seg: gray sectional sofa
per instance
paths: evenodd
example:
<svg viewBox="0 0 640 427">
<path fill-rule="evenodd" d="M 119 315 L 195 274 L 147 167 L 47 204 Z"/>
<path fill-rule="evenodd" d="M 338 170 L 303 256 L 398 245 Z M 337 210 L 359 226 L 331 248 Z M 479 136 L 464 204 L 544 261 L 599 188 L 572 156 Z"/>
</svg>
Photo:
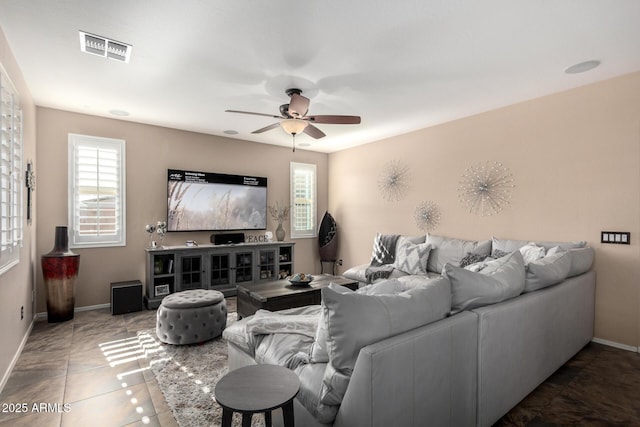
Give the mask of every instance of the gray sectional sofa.
<svg viewBox="0 0 640 427">
<path fill-rule="evenodd" d="M 386 269 L 390 276 L 367 283 L 369 264 L 350 269 L 344 275 L 363 282 L 357 292 L 333 285 L 323 291 L 323 304 L 269 313 L 259 312 L 228 327 L 223 334 L 228 342 L 230 371 L 249 364 L 268 363 L 285 366 L 297 373 L 301 381 L 301 389 L 295 401 L 295 425 L 306 426 L 488 426 L 494 423 L 590 341 L 593 337 L 595 274 L 591 269 L 595 252 L 583 242 L 538 242 L 497 239 L 473 241 L 429 235 L 421 237 L 401 237 L 391 251 L 393 269 Z M 276 326 L 284 323 L 288 326 L 280 331 Z"/>
</svg>

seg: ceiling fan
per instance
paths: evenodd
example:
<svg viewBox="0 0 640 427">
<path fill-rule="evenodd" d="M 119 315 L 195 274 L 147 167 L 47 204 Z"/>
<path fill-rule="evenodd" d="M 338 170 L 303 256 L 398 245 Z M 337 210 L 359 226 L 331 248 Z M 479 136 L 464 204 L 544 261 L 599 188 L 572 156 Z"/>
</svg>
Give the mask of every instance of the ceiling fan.
<svg viewBox="0 0 640 427">
<path fill-rule="evenodd" d="M 327 135 L 313 124 L 359 124 L 361 120 L 360 116 L 337 115 L 307 115 L 310 102 L 310 100 L 302 95 L 302 90 L 295 88 L 286 89 L 286 93 L 290 98 L 289 104 L 284 104 L 279 107 L 280 115 L 276 115 L 235 110 L 225 110 L 226 112 L 246 114 L 270 117 L 280 119 L 280 121 L 259 129 L 252 132 L 254 134 L 262 133 L 276 128 L 280 126 L 286 132 L 293 136 L 294 140 L 293 150 L 295 151 L 295 135 L 302 132 L 316 139 L 322 138 Z"/>
</svg>

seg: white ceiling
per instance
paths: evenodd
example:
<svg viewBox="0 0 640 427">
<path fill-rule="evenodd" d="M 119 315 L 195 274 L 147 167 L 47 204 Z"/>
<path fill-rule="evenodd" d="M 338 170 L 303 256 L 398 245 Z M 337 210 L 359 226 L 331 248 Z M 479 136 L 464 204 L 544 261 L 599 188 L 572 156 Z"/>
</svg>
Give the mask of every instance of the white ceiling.
<svg viewBox="0 0 640 427">
<path fill-rule="evenodd" d="M 485 0 L 402 0 L 398 1 L 332 0 L 225 0 L 0 0 L 0 23 L 37 105 L 114 118 L 110 110 L 128 110 L 127 120 L 225 136 L 224 130 L 237 130 L 235 138 L 290 147 L 292 138 L 279 128 L 256 136 L 250 132 L 275 122 L 272 118 L 226 113 L 225 108 L 277 114 L 280 105 L 289 101 L 284 89 L 298 86 L 311 101 L 310 114 L 362 115 L 361 125 L 316 125 L 328 135 L 317 141 L 304 134 L 297 137 L 297 143 L 312 143 L 307 149 L 329 153 L 533 98 L 640 70 L 640 0 Z M 79 29 L 133 45 L 130 63 L 126 64 L 80 52 Z M 584 74 L 564 74 L 565 67 L 590 59 L 602 60 L 601 66 Z"/>
</svg>

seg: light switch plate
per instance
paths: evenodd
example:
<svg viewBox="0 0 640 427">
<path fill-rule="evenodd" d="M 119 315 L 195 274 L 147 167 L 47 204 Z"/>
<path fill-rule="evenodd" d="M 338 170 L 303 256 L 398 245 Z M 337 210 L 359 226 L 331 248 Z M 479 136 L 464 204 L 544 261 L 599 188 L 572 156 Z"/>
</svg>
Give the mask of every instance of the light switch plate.
<svg viewBox="0 0 640 427">
<path fill-rule="evenodd" d="M 630 232 L 603 231 L 601 233 L 601 243 L 616 244 L 623 244 L 630 245 Z"/>
</svg>

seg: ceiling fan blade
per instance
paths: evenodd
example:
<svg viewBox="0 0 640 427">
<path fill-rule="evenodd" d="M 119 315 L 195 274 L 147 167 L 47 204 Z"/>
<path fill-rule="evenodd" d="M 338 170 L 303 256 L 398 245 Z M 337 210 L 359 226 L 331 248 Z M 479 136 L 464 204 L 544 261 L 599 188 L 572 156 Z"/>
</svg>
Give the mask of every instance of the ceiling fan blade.
<svg viewBox="0 0 640 427">
<path fill-rule="evenodd" d="M 314 116 L 309 116 L 304 118 L 314 123 L 329 124 L 360 124 L 361 120 L 360 116 L 334 115 L 316 115 Z"/>
<path fill-rule="evenodd" d="M 276 128 L 280 126 L 280 123 L 278 122 L 275 123 L 257 130 L 253 131 L 252 134 L 262 133 Z"/>
<path fill-rule="evenodd" d="M 291 94 L 291 100 L 289 104 L 289 108 L 288 111 L 290 116 L 295 117 L 304 117 L 308 111 L 310 100 L 303 96 L 296 93 Z"/>
<path fill-rule="evenodd" d="M 322 138 L 326 136 L 321 130 L 314 126 L 310 124 L 309 124 L 304 128 L 304 133 L 316 139 L 318 139 Z"/>
<path fill-rule="evenodd" d="M 235 110 L 225 110 L 225 112 L 236 113 L 254 115 L 268 117 L 281 119 L 286 117 L 276 115 L 260 113 L 243 111 Z"/>
</svg>

